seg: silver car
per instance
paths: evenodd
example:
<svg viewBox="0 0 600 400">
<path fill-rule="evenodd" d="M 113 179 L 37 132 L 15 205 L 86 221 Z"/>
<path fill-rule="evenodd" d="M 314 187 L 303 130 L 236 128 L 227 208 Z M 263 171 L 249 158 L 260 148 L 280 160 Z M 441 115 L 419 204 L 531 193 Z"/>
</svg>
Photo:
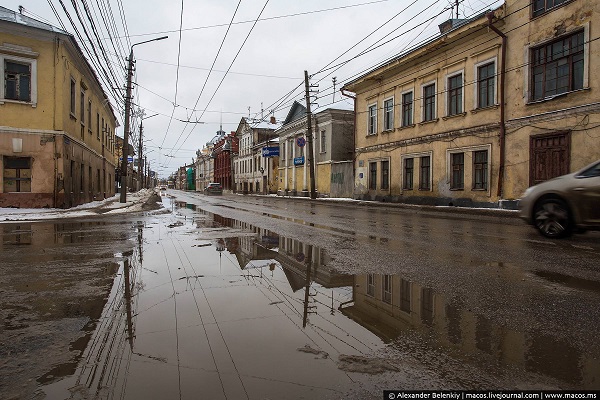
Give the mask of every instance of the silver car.
<svg viewBox="0 0 600 400">
<path fill-rule="evenodd" d="M 535 226 L 542 235 L 551 238 L 560 238 L 568 236 L 575 230 L 583 231 L 588 230 L 600 230 L 600 159 L 592 164 L 575 173 L 560 176 L 531 187 L 526 190 L 519 202 L 520 215 L 526 222 Z"/>
</svg>

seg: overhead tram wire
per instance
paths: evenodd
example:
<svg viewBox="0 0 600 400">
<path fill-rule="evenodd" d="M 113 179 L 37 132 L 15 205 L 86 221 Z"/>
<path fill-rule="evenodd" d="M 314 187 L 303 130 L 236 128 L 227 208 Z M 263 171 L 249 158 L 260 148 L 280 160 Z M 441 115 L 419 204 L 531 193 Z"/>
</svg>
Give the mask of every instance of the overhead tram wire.
<svg viewBox="0 0 600 400">
<path fill-rule="evenodd" d="M 369 5 L 391 1 L 389 0 L 377 0 L 368 2 L 330 8 L 326 9 L 309 11 L 265 18 L 259 20 L 259 22 L 294 17 L 337 10 Z M 230 25 L 226 23 L 218 24 L 183 29 L 183 31 L 189 31 L 207 29 L 224 27 Z M 178 30 L 165 30 L 167 31 L 161 31 L 148 33 L 136 34 L 127 37 L 152 36 L 178 32 Z M 234 22 L 232 25 L 246 24 L 255 22 L 253 20 L 242 21 Z"/>
<path fill-rule="evenodd" d="M 128 28 L 125 16 L 124 7 L 123 8 L 122 0 L 117 0 L 117 4 L 119 8 L 119 11 L 123 28 L 128 48 L 131 48 L 130 36 L 128 30 Z"/>
<path fill-rule="evenodd" d="M 311 75 L 314 75 L 322 71 L 345 54 L 346 54 L 358 45 L 389 23 L 397 17 L 403 12 L 420 0 L 414 0 L 413 2 L 389 19 L 384 23 L 370 33 L 333 60 L 327 64 L 316 73 Z M 255 118 L 259 115 L 255 114 Z M 282 103 L 280 102 L 278 108 Z M 293 93 L 297 88 L 292 91 Z M 271 107 L 270 105 L 268 109 Z"/>
<path fill-rule="evenodd" d="M 90 12 L 89 8 L 87 5 L 87 0 L 81 0 L 87 19 L 88 18 L 92 32 L 97 41 L 100 52 L 107 64 L 107 66 L 110 71 L 116 82 L 119 82 L 119 79 L 116 75 L 113 69 L 103 44 L 98 34 L 98 31 L 95 24 Z M 79 19 L 80 18 L 77 9 L 75 0 L 72 0 Z M 84 22 L 80 19 L 80 23 L 83 25 Z M 120 82 L 121 84 L 125 82 Z"/>
<path fill-rule="evenodd" d="M 234 58 L 230 64 L 227 70 L 213 94 L 205 107 L 208 108 L 208 107 L 214 98 L 225 79 L 229 71 L 235 62 L 255 27 L 262 14 L 266 8 L 270 0 L 266 0 L 264 5 L 259 14 L 244 40 Z M 196 127 L 198 125 L 194 125 L 182 143 L 181 146 L 186 142 L 189 137 Z M 201 119 L 205 112 L 203 112 L 198 119 Z M 178 143 L 176 141 L 175 145 Z"/>
<path fill-rule="evenodd" d="M 103 22 L 99 25 L 104 28 L 109 39 L 111 44 L 112 49 L 119 54 L 117 58 L 119 64 L 120 70 L 125 70 L 126 66 L 124 61 L 126 57 L 124 52 L 121 50 L 124 48 L 117 46 L 113 37 L 114 35 L 110 30 L 112 27 L 109 21 L 105 12 L 101 9 L 100 4 L 104 3 L 100 1 L 96 3 L 96 8 L 94 8 L 94 2 L 92 2 L 92 9 L 94 10 L 94 14 L 99 21 L 98 14 L 100 14 L 100 18 Z M 106 11 L 106 9 L 103 10 Z"/>
<path fill-rule="evenodd" d="M 108 74 L 99 61 L 99 58 L 95 58 L 94 55 L 83 40 L 83 38 L 73 19 L 72 19 L 63 2 L 59 0 L 59 4 L 60 3 L 75 32 L 81 46 L 89 56 L 90 62 L 97 70 L 103 72 L 98 74 L 99 79 L 103 80 L 105 84 L 109 90 L 108 91 L 113 99 L 117 105 L 122 105 L 123 107 L 124 103 L 120 96 L 116 91 L 115 86 L 116 83 L 112 81 Z M 57 12 L 57 17 L 62 26 L 64 26 Z M 51 4 L 51 0 L 47 1 Z M 64 31 L 67 31 L 66 27 Z"/>
<path fill-rule="evenodd" d="M 120 39 L 116 41 L 119 45 L 121 50 L 119 53 L 123 60 L 128 56 L 128 50 L 123 46 L 122 39 L 117 26 L 112 8 L 109 0 L 99 0 L 100 4 L 104 5 L 106 15 L 110 23 L 111 29 L 115 34 L 115 39 Z"/>
<path fill-rule="evenodd" d="M 214 67 L 222 49 L 225 41 L 228 35 L 236 15 L 239 9 L 242 0 L 239 0 L 231 19 L 227 29 L 224 35 L 218 50 L 213 60 L 213 62 L 209 71 L 199 94 L 194 105 L 193 109 L 195 110 L 197 106 L 207 84 Z M 179 136 L 176 141 L 174 146 L 178 143 L 185 130 L 189 124 L 186 123 Z M 163 138 L 162 144 L 163 144 L 169 132 L 170 122 L 168 127 Z"/>
</svg>

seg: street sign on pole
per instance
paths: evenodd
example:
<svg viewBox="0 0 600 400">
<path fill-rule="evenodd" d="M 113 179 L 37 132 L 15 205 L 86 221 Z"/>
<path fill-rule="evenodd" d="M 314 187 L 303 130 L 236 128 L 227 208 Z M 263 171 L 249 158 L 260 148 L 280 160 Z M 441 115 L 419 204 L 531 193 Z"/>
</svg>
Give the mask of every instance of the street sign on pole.
<svg viewBox="0 0 600 400">
<path fill-rule="evenodd" d="M 304 147 L 306 143 L 306 139 L 303 137 L 298 137 L 296 140 L 297 145 L 300 147 Z"/>
<path fill-rule="evenodd" d="M 262 156 L 265 157 L 276 157 L 280 155 L 280 151 L 278 146 L 274 146 L 276 147 L 263 147 L 262 150 Z"/>
<path fill-rule="evenodd" d="M 305 161 L 304 155 L 299 157 L 295 157 L 294 160 L 294 165 L 303 165 Z"/>
</svg>

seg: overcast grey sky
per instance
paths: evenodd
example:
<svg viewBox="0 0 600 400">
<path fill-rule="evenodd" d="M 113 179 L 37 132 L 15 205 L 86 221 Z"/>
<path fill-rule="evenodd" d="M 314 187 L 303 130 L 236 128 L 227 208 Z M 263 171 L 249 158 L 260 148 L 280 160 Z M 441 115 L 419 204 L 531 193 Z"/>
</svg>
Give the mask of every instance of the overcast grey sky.
<svg viewBox="0 0 600 400">
<path fill-rule="evenodd" d="M 437 33 L 437 25 L 451 17 L 450 0 L 240 0 L 75 0 L 90 36 L 92 31 L 84 10 L 86 5 L 102 39 L 116 78 L 111 83 L 120 88 L 125 86 L 125 58 L 132 44 L 166 35 L 168 39 L 135 46 L 136 74 L 135 104 L 137 109 L 144 109 L 146 116 L 157 115 L 144 121 L 144 136 L 152 169 L 156 169 L 161 177 L 166 177 L 180 166 L 191 162 L 197 150 L 214 137 L 221 120 L 226 133 L 235 130 L 242 116 L 261 117 L 261 106 L 266 119 L 272 110 L 278 121 L 284 119 L 294 99 L 302 101 L 304 70 L 313 75 L 311 83 L 318 83 L 320 92 L 317 103 L 322 107 L 332 103 L 332 76 L 337 77 L 336 102 L 342 99 L 338 89 L 345 81 Z M 19 5 L 24 7 L 25 15 L 62 27 L 47 0 L 3 0 L 2 5 L 17 12 Z M 503 1 L 483 0 L 460 0 L 459 11 L 461 18 L 501 5 Z M 76 34 L 59 0 L 51 0 L 66 30 Z M 77 28 L 86 39 L 70 0 L 62 0 Z M 123 120 L 122 100 L 113 102 L 121 124 Z M 330 106 L 348 108 L 349 104 L 336 103 Z M 332 62 L 331 66 L 342 65 L 317 73 Z M 355 56 L 374 46 L 380 46 L 360 56 Z M 183 123 L 188 120 L 203 122 L 199 124 Z M 111 42 L 106 26 L 111 26 Z M 381 29 L 367 36 L 388 21 Z M 122 137 L 122 125 L 117 132 Z"/>
</svg>

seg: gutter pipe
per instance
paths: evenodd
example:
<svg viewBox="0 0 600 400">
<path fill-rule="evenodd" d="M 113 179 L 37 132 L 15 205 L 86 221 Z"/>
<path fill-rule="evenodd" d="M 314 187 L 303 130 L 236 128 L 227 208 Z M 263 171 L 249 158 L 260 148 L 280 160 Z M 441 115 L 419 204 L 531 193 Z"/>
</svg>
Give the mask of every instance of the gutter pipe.
<svg viewBox="0 0 600 400">
<path fill-rule="evenodd" d="M 506 64 L 507 42 L 507 36 L 492 24 L 492 20 L 494 16 L 494 12 L 490 12 L 486 15 L 488 20 L 488 27 L 502 38 L 501 60 L 500 83 L 500 134 L 499 138 L 500 158 L 497 193 L 499 201 L 503 194 L 503 185 L 505 166 L 505 138 L 506 134 L 505 119 L 505 80 Z"/>
</svg>

